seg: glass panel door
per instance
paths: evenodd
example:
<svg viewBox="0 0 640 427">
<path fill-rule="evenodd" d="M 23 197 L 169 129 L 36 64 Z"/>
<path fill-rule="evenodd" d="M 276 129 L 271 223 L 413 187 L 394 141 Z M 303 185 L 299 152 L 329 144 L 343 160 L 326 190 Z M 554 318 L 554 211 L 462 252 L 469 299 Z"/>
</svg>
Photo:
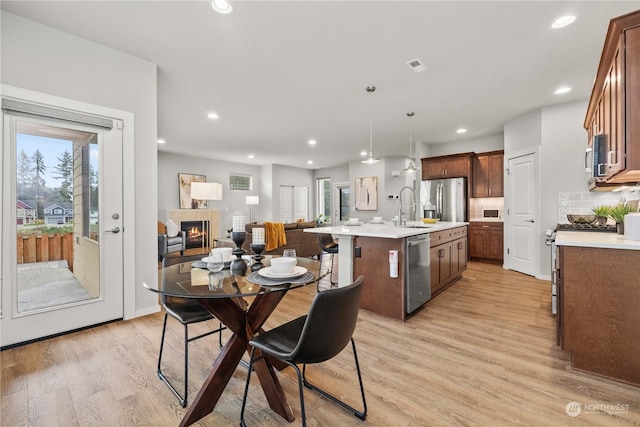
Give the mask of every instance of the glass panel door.
<svg viewBox="0 0 640 427">
<path fill-rule="evenodd" d="M 5 259 L 2 274 L 2 320 L 1 345 L 6 346 L 121 318 L 123 314 L 122 181 L 122 125 L 107 129 L 33 116 L 5 112 L 3 117 L 4 141 L 2 156 L 3 196 L 3 255 Z"/>
</svg>

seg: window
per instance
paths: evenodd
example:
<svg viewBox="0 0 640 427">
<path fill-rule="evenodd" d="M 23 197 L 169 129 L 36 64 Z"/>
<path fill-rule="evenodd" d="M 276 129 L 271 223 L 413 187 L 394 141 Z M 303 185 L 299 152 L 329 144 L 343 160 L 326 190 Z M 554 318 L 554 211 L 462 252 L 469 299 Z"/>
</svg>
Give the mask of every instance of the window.
<svg viewBox="0 0 640 427">
<path fill-rule="evenodd" d="M 317 181 L 317 213 L 318 215 L 322 214 L 327 219 L 331 217 L 331 180 L 328 178 L 318 178 Z"/>
<path fill-rule="evenodd" d="M 231 174 L 230 177 L 229 186 L 230 190 L 252 191 L 252 176 L 248 175 L 235 174 Z"/>
</svg>

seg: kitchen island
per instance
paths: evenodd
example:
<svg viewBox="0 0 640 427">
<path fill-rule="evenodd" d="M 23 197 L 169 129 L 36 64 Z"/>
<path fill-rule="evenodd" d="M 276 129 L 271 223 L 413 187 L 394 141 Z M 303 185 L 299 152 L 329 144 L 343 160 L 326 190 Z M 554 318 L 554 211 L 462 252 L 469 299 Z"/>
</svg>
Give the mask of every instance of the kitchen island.
<svg viewBox="0 0 640 427">
<path fill-rule="evenodd" d="M 562 349 L 571 353 L 571 367 L 617 380 L 640 386 L 640 241 L 628 240 L 616 233 L 563 231 L 557 232 L 555 244 L 559 247 L 556 267 L 558 280 L 558 342 Z"/>
<path fill-rule="evenodd" d="M 352 282 L 354 278 L 362 274 L 366 276 L 361 303 L 363 309 L 402 321 L 413 311 L 412 295 L 425 301 L 443 290 L 461 277 L 462 270 L 466 269 L 467 253 L 467 222 L 440 222 L 433 224 L 418 222 L 409 222 L 404 226 L 397 226 L 390 224 L 365 224 L 324 227 L 305 229 L 305 232 L 330 234 L 339 241 L 339 264 L 338 285 L 345 286 Z M 410 240 L 415 240 L 417 236 L 424 236 L 429 243 L 426 251 L 422 251 L 419 259 L 410 261 L 411 265 L 419 264 L 427 270 L 426 277 L 417 277 L 408 271 L 408 245 Z M 389 251 L 397 251 L 398 257 L 397 275 L 392 272 Z M 408 293 L 405 286 L 411 278 L 414 285 Z"/>
</svg>

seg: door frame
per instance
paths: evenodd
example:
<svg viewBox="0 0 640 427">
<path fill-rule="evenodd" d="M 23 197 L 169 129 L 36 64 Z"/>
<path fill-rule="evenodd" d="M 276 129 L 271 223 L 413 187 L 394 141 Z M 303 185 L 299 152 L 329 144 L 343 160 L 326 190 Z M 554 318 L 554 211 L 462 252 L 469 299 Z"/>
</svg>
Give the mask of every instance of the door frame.
<svg viewBox="0 0 640 427">
<path fill-rule="evenodd" d="M 509 197 L 511 197 L 511 180 L 508 166 L 510 161 L 517 158 L 529 155 L 533 155 L 535 177 L 533 179 L 536 188 L 534 190 L 534 203 L 535 221 L 533 226 L 534 230 L 534 236 L 540 236 L 540 229 L 541 207 L 540 196 L 540 180 L 541 176 L 540 169 L 540 146 L 535 146 L 528 148 L 511 152 L 505 152 L 504 174 L 505 194 L 505 211 L 507 211 Z M 504 215 L 504 254 L 504 262 L 503 267 L 512 270 L 511 260 L 512 256 L 506 252 L 510 249 L 508 244 L 511 240 L 512 234 L 512 223 L 510 213 L 506 212 Z M 539 260 L 540 258 L 539 253 L 544 243 L 542 238 L 538 239 L 534 238 L 534 248 L 532 249 L 534 270 L 534 277 L 539 278 L 540 272 Z"/>
<path fill-rule="evenodd" d="M 0 87 L 0 97 L 65 110 L 108 118 L 122 123 L 122 176 L 123 182 L 135 183 L 135 170 L 134 117 L 133 113 L 30 90 L 3 84 Z M 136 311 L 136 292 L 138 287 L 136 281 L 135 226 L 135 192 L 132 186 L 123 185 L 122 200 L 123 278 L 123 320 L 159 311 L 159 306 L 155 306 L 149 310 Z M 12 252 L 10 239 L 2 239 L 0 246 L 0 264 L 1 268 L 0 281 L 0 289 L 4 286 L 5 272 L 12 270 L 11 262 L 15 261 L 9 256 Z M 5 146 L 7 142 L 3 141 L 3 145 L 0 151 L 0 174 L 3 178 L 3 185 L 7 185 L 5 176 L 11 172 L 4 169 L 5 155 Z M 6 215 L 1 215 L 0 237 L 7 236 L 11 225 L 8 221 Z M 14 201 L 2 199 L 3 206 L 11 206 Z M 3 134 L 5 125 L 3 118 L 0 122 Z M 3 197 L 8 197 L 7 192 L 3 191 Z M 0 318 L 4 315 L 0 313 Z"/>
<path fill-rule="evenodd" d="M 332 206 L 331 225 L 336 226 L 341 224 L 340 219 L 340 211 L 341 207 L 340 202 L 340 188 L 350 188 L 349 181 L 341 181 L 339 182 L 332 182 L 332 196 L 331 198 L 332 202 Z"/>
</svg>

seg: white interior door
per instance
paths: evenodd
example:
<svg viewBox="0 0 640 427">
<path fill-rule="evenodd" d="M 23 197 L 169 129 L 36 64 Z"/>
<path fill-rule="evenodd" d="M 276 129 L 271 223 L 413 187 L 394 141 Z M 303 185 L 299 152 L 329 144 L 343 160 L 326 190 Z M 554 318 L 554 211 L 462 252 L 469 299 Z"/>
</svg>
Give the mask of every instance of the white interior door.
<svg viewBox="0 0 640 427">
<path fill-rule="evenodd" d="M 3 261 L 1 296 L 2 310 L 1 345 L 6 346 L 76 329 L 123 317 L 122 158 L 122 121 L 102 118 L 100 126 L 30 115 L 7 110 L 3 116 L 2 184 L 3 228 L 2 257 Z"/>
<path fill-rule="evenodd" d="M 305 221 L 309 221 L 309 206 L 308 187 L 294 187 L 293 201 L 294 205 L 294 220 L 297 221 L 301 219 Z"/>
<path fill-rule="evenodd" d="M 538 210 L 536 194 L 537 194 L 537 157 L 534 152 L 524 155 L 508 159 L 507 179 L 508 195 L 505 200 L 507 204 L 508 239 L 505 245 L 507 264 L 510 269 L 534 276 L 536 272 L 537 236 L 536 214 Z"/>
<path fill-rule="evenodd" d="M 280 186 L 280 204 L 279 221 L 284 223 L 293 222 L 294 214 L 294 187 L 290 186 Z"/>
</svg>

